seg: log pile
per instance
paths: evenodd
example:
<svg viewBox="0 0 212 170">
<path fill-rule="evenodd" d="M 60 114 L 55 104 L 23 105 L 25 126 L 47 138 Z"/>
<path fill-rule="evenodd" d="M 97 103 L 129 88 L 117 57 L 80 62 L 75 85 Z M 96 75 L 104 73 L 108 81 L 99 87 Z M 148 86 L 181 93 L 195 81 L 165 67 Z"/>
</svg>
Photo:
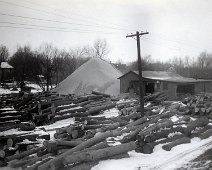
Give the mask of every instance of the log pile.
<svg viewBox="0 0 212 170">
<path fill-rule="evenodd" d="M 12 135 L 10 139 L 4 140 L 3 150 L 0 154 L 1 165 L 7 165 L 11 167 L 21 167 L 24 169 L 37 169 L 41 170 L 50 169 L 89 169 L 101 160 L 122 158 L 128 156 L 127 152 L 132 150 L 147 154 L 153 153 L 154 147 L 160 143 L 165 151 L 171 151 L 174 146 L 190 143 L 192 137 L 199 137 L 202 141 L 212 135 L 212 125 L 210 125 L 211 119 L 210 105 L 209 102 L 212 101 L 212 97 L 208 95 L 203 94 L 196 96 L 191 96 L 185 99 L 181 102 L 165 101 L 166 97 L 163 93 L 158 93 L 145 97 L 145 113 L 140 113 L 138 100 L 130 100 L 120 101 L 115 103 L 110 96 L 96 92 L 91 95 L 77 97 L 75 96 L 60 96 L 48 93 L 31 97 L 28 96 L 28 100 L 20 101 L 22 104 L 16 104 L 15 108 L 30 113 L 35 124 L 40 124 L 52 122 L 68 118 L 73 117 L 74 123 L 55 130 L 54 137 L 54 141 L 47 138 L 40 144 L 36 137 L 32 138 L 30 144 L 25 144 L 19 141 L 17 134 L 14 140 Z M 99 114 L 103 111 L 111 108 L 115 108 L 120 111 L 118 117 L 106 117 Z M 198 109 L 202 112 L 192 112 L 197 108 L 203 108 L 204 105 L 205 111 L 203 115 L 203 109 Z M 17 148 L 20 148 L 19 154 L 12 155 L 17 151 Z M 31 104 L 30 108 L 26 106 Z M 27 126 L 29 129 L 33 126 Z M 13 103 L 13 99 L 9 101 Z M 23 129 L 26 130 L 25 126 Z"/>
<path fill-rule="evenodd" d="M 56 121 L 73 117 L 85 117 L 85 116 L 98 114 L 102 111 L 112 108 L 116 106 L 115 102 L 112 101 L 109 95 L 103 94 L 104 93 L 93 92 L 93 94 L 82 96 L 73 96 L 68 95 L 64 96 L 59 96 L 58 94 L 50 92 L 45 92 L 41 93 L 33 94 L 28 94 L 21 96 L 17 95 L 5 95 L 1 96 L 1 101 L 2 105 L 1 106 L 5 108 L 0 111 L 0 125 L 10 125 L 15 123 L 17 124 L 24 121 L 33 121 L 37 125 L 43 125 L 48 123 L 52 123 Z M 6 108 L 11 108 L 10 110 L 4 109 Z"/>
</svg>

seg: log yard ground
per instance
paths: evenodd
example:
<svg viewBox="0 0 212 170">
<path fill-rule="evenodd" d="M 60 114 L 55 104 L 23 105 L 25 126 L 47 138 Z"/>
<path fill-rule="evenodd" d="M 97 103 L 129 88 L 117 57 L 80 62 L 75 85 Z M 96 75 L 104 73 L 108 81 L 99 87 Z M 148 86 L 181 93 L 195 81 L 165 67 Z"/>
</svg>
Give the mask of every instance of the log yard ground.
<svg viewBox="0 0 212 170">
<path fill-rule="evenodd" d="M 141 115 L 139 106 L 138 97 L 126 95 L 115 97 L 93 91 L 92 94 L 79 96 L 71 95 L 58 95 L 57 93 L 43 92 L 25 94 L 21 96 L 17 92 L 1 89 L 0 112 L 0 161 L 1 169 L 36 169 L 40 170 L 53 169 L 72 169 L 83 170 L 87 169 L 98 170 L 115 170 L 120 169 L 125 170 L 140 170 L 201 169 L 210 169 L 211 165 L 212 131 L 212 94 L 201 94 L 193 96 L 187 96 L 175 101 L 167 101 L 164 93 L 158 92 L 145 97 L 145 113 Z"/>
</svg>

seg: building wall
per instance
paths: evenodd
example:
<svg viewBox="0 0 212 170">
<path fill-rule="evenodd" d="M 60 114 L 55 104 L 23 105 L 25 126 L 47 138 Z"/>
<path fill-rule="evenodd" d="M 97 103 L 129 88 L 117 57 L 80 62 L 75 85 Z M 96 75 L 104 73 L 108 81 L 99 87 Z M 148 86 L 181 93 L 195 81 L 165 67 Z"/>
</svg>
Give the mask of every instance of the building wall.
<svg viewBox="0 0 212 170">
<path fill-rule="evenodd" d="M 212 90 L 212 86 L 211 82 L 204 82 L 206 83 L 203 82 L 201 83 L 196 83 L 195 86 L 195 94 L 197 94 L 203 92 L 210 92 L 211 94 Z"/>
<path fill-rule="evenodd" d="M 124 93 L 128 92 L 129 88 L 129 83 L 132 81 L 138 80 L 138 76 L 135 74 L 131 72 L 130 72 L 121 78 L 120 79 L 120 93 Z"/>
<path fill-rule="evenodd" d="M 168 82 L 168 90 L 164 90 L 164 91 L 166 94 L 169 100 L 170 99 L 171 100 L 176 98 L 177 96 L 176 89 L 177 91 L 177 84 L 175 83 Z"/>
<path fill-rule="evenodd" d="M 158 84 L 156 81 L 155 86 L 155 91 L 164 91 L 165 93 L 168 97 L 168 99 L 172 100 L 176 98 L 177 96 L 177 88 L 178 84 L 183 85 L 183 84 L 187 84 L 189 83 L 184 83 L 166 82 L 160 81 Z M 130 82 L 133 81 L 137 81 L 132 83 L 136 86 L 134 87 L 138 87 L 138 77 L 137 75 L 131 72 L 130 72 L 121 78 L 120 79 L 120 93 L 124 93 L 129 92 Z M 210 82 L 195 82 L 197 83 L 192 83 L 190 84 L 194 84 L 194 94 L 197 94 L 201 92 L 208 92 L 212 93 L 212 83 Z M 139 92 L 139 88 L 135 89 L 135 91 L 138 95 Z M 143 88 L 145 92 L 145 85 Z"/>
</svg>

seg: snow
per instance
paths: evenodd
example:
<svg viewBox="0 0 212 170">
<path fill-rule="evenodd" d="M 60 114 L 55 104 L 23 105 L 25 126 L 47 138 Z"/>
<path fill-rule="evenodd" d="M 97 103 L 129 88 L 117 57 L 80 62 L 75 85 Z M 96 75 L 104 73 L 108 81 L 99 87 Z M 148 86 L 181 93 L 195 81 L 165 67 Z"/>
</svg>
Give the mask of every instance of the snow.
<svg viewBox="0 0 212 170">
<path fill-rule="evenodd" d="M 118 95 L 120 91 L 120 82 L 117 78 L 121 76 L 122 74 L 109 63 L 99 58 L 93 58 L 81 66 L 73 73 L 64 80 L 54 89 L 52 90 L 57 92 L 60 94 L 73 94 L 73 93 L 78 95 L 83 94 L 88 94 L 93 90 L 101 92 L 112 95 Z"/>
<path fill-rule="evenodd" d="M 31 88 L 31 93 L 43 92 L 41 91 L 43 91 L 39 85 L 37 84 L 35 84 L 27 82 L 26 86 L 34 88 L 32 90 Z"/>
<path fill-rule="evenodd" d="M 71 124 L 74 124 L 74 118 L 67 118 L 69 119 L 59 120 L 61 121 L 56 121 L 55 123 L 48 125 L 42 126 L 37 127 L 39 128 L 45 128 L 46 131 L 50 131 L 60 128 L 67 126 Z"/>
<path fill-rule="evenodd" d="M 48 134 L 48 133 L 40 129 L 38 129 L 36 128 L 35 130 L 31 131 L 20 131 L 17 129 L 11 129 L 6 131 L 0 132 L 0 136 L 15 135 L 22 135 L 33 134 L 44 135 Z"/>
<path fill-rule="evenodd" d="M 69 111 L 82 108 L 83 107 L 77 106 L 72 108 L 66 109 L 59 111 L 61 113 L 68 111 Z"/>
<path fill-rule="evenodd" d="M 151 154 L 147 154 L 137 153 L 134 151 L 127 152 L 130 156 L 130 158 L 126 158 L 115 160 L 111 159 L 111 160 L 100 161 L 100 163 L 92 168 L 92 170 L 119 170 L 117 169 L 126 170 L 139 170 L 137 169 L 146 170 L 169 170 L 179 168 L 185 166 L 185 164 L 192 160 L 203 153 L 207 150 L 211 148 L 212 148 L 212 137 L 209 138 L 204 140 L 200 140 L 199 138 L 192 138 L 191 143 L 179 145 L 175 147 L 170 151 L 166 151 L 162 149 L 162 145 L 157 145 L 154 150 L 155 151 Z"/>
<path fill-rule="evenodd" d="M 119 114 L 119 110 L 117 108 L 114 108 L 107 110 L 102 113 L 103 114 L 96 115 L 96 117 L 103 116 L 105 116 L 107 118 L 113 117 L 117 117 Z"/>
<path fill-rule="evenodd" d="M 170 118 L 172 122 L 175 122 L 179 120 L 180 119 L 176 116 L 173 116 Z"/>
<path fill-rule="evenodd" d="M 12 91 L 9 89 L 0 88 L 0 94 L 8 94 L 15 93 L 19 93 L 19 91 Z"/>
</svg>

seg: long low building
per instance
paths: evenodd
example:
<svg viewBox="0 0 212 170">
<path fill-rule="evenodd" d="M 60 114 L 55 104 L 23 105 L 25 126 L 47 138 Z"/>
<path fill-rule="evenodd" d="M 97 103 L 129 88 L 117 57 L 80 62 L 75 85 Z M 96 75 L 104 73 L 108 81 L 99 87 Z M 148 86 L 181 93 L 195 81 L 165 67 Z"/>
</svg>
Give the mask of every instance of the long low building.
<svg viewBox="0 0 212 170">
<path fill-rule="evenodd" d="M 197 94 L 201 92 L 212 92 L 212 81 L 210 80 L 199 79 L 189 78 L 183 77 L 173 72 L 159 71 L 142 71 L 143 83 L 144 81 L 143 86 L 144 94 L 151 93 L 158 91 L 164 91 L 170 99 L 173 99 L 183 94 Z M 130 71 L 118 78 L 119 80 L 120 78 L 120 93 L 126 93 L 132 90 L 136 93 L 138 94 L 139 92 L 139 75 L 137 71 Z"/>
</svg>

